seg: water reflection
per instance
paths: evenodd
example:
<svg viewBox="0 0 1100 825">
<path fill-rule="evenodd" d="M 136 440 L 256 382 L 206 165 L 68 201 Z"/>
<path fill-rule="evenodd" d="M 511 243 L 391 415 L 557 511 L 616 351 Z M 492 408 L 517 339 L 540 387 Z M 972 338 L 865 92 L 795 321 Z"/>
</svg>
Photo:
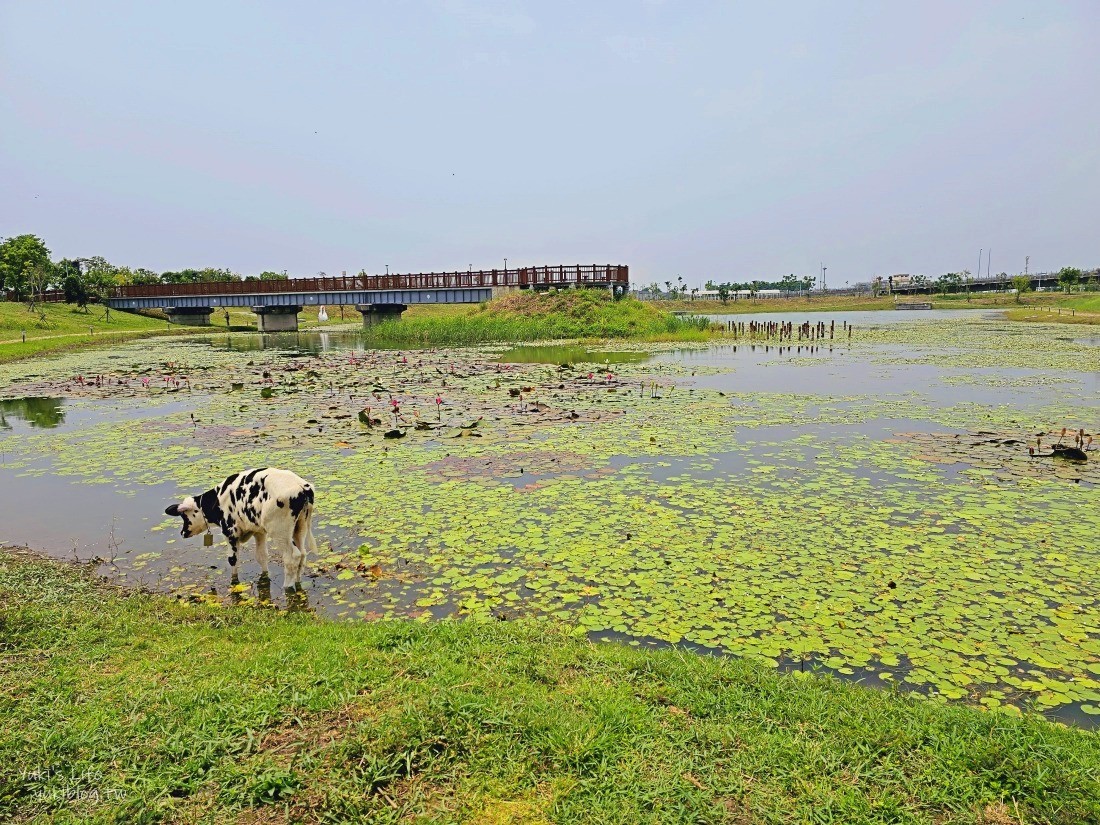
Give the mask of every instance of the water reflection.
<svg viewBox="0 0 1100 825">
<path fill-rule="evenodd" d="M 65 422 L 65 415 L 63 407 L 64 402 L 62 398 L 50 397 L 26 397 L 14 399 L 0 400 L 0 428 L 7 429 L 12 429 L 13 425 L 8 421 L 8 417 L 26 422 L 32 427 L 47 428 L 54 428 Z"/>
<path fill-rule="evenodd" d="M 218 336 L 208 339 L 209 343 L 216 348 L 236 352 L 247 352 L 269 350 L 279 351 L 294 355 L 314 355 L 332 351 L 350 351 L 361 352 L 366 350 L 360 333 L 354 331 L 336 332 L 321 331 L 321 332 L 267 334 L 246 333 L 242 334 Z"/>
</svg>

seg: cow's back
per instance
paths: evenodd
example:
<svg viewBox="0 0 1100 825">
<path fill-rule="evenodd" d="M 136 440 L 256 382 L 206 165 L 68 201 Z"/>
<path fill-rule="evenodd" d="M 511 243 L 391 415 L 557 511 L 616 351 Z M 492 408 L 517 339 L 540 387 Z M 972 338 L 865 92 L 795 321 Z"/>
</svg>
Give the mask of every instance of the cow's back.
<svg viewBox="0 0 1100 825">
<path fill-rule="evenodd" d="M 285 519 L 290 522 L 294 521 L 303 509 L 302 503 L 307 501 L 311 513 L 314 496 L 312 486 L 294 472 L 276 468 L 259 468 L 245 471 L 228 477 L 219 489 L 219 502 L 228 519 L 232 519 L 241 533 L 267 532 Z"/>
</svg>

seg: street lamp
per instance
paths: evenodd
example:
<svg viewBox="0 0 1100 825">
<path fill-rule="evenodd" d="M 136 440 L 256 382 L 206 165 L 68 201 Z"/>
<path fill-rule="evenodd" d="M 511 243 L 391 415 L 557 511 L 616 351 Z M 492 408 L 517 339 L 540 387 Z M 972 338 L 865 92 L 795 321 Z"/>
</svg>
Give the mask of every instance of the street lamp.
<svg viewBox="0 0 1100 825">
<path fill-rule="evenodd" d="M 389 273 L 389 266 L 387 263 L 386 268 L 386 274 L 388 277 Z"/>
<path fill-rule="evenodd" d="M 507 263 L 508 259 L 506 257 L 502 260 L 504 260 L 504 267 L 505 275 L 507 272 Z"/>
</svg>

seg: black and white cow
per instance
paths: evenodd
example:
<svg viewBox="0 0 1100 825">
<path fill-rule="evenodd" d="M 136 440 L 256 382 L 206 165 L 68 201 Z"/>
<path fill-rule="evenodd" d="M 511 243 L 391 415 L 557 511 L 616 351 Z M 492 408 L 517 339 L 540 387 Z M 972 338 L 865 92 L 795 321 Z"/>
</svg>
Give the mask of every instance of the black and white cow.
<svg viewBox="0 0 1100 825">
<path fill-rule="evenodd" d="M 308 550 L 317 551 L 312 531 L 314 492 L 310 484 L 292 472 L 274 468 L 262 468 L 233 474 L 218 486 L 196 496 L 189 496 L 180 503 L 169 506 L 165 511 L 166 515 L 183 517 L 181 535 L 186 538 L 195 537 L 217 525 L 230 545 L 229 563 L 233 569 L 233 579 L 237 578 L 238 554 L 240 546 L 251 538 L 255 538 L 257 558 L 264 574 L 268 575 L 267 542 L 269 538 L 282 547 L 284 572 L 283 587 L 285 591 L 300 583 Z"/>
</svg>

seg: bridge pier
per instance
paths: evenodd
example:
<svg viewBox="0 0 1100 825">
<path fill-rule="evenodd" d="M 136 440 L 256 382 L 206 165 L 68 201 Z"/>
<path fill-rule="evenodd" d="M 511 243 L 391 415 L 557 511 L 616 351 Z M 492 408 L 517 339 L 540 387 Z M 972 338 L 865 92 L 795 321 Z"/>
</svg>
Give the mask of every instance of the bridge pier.
<svg viewBox="0 0 1100 825">
<path fill-rule="evenodd" d="M 401 315 L 407 308 L 407 304 L 391 303 L 360 303 L 355 305 L 356 310 L 362 313 L 364 328 L 370 327 L 384 320 L 399 320 Z"/>
<path fill-rule="evenodd" d="M 198 326 L 211 326 L 211 316 L 214 311 L 212 307 L 179 307 L 171 306 L 164 309 L 170 323 L 175 324 Z"/>
<path fill-rule="evenodd" d="M 298 313 L 302 310 L 302 306 L 298 305 L 270 306 L 255 306 L 251 307 L 253 313 L 257 315 L 259 331 L 265 333 L 298 331 Z"/>
</svg>

